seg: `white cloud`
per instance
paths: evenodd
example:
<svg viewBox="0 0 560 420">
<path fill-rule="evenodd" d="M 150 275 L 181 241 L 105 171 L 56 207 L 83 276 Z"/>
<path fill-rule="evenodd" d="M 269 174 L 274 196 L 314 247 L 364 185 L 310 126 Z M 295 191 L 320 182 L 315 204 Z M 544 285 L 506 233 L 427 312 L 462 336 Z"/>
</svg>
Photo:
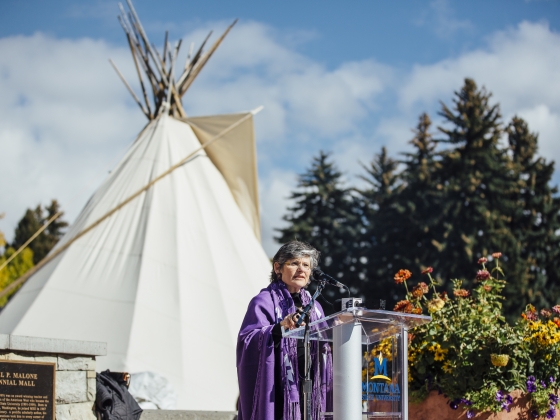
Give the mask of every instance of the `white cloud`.
<svg viewBox="0 0 560 420">
<path fill-rule="evenodd" d="M 12 239 L 13 229 L 26 208 L 47 203 L 53 198 L 58 198 L 71 220 L 75 217 L 119 153 L 123 152 L 143 123 L 141 114 L 134 108 L 107 61 L 110 56 L 120 61 L 129 60 L 125 50 L 108 46 L 104 42 L 85 39 L 75 41 L 54 39 L 40 33 L 29 37 L 13 37 L 0 39 L 0 142 L 2 160 L 0 173 L 5 181 L 0 187 L 3 209 L 7 216 L 0 223 L 0 229 L 4 231 L 8 239 Z M 126 65 L 122 70 L 128 73 Z"/>
<path fill-rule="evenodd" d="M 539 105 L 533 108 L 521 110 L 517 114 L 527 121 L 532 132 L 537 132 L 539 135 L 539 154 L 543 156 L 548 160 L 553 159 L 560 162 L 560 113 L 552 113 L 548 106 L 543 105 Z"/>
<path fill-rule="evenodd" d="M 471 30 L 473 27 L 472 23 L 467 19 L 462 20 L 455 18 L 455 13 L 449 4 L 449 0 L 434 0 L 429 3 L 428 9 L 420 16 L 416 19 L 415 23 L 419 26 L 426 26 L 432 29 L 439 38 L 447 38 L 460 31 Z"/>
<path fill-rule="evenodd" d="M 428 105 L 440 99 L 450 98 L 452 92 L 459 89 L 465 76 L 474 78 L 479 85 L 485 85 L 495 96 L 506 112 L 541 102 L 560 107 L 560 98 L 556 93 L 560 88 L 560 34 L 552 32 L 546 23 L 538 23 L 522 22 L 518 27 L 496 33 L 489 38 L 487 47 L 468 52 L 458 57 L 445 60 L 429 65 L 414 67 L 408 80 L 401 90 L 400 106 L 406 109 L 418 104 Z"/>
<path fill-rule="evenodd" d="M 275 170 L 265 179 L 260 181 L 261 220 L 262 238 L 263 247 L 268 256 L 273 256 L 278 249 L 279 245 L 273 238 L 278 234 L 274 229 L 285 227 L 286 223 L 281 220 L 288 207 L 293 204 L 289 197 L 297 182 L 297 174 L 287 171 Z"/>
<path fill-rule="evenodd" d="M 240 109 L 250 109 L 262 103 L 265 107 L 262 117 L 267 120 L 260 138 L 264 140 L 277 140 L 284 137 L 290 129 L 310 131 L 317 135 L 332 139 L 355 128 L 356 123 L 367 117 L 373 107 L 378 96 L 393 78 L 391 69 L 372 60 L 344 63 L 334 70 L 330 70 L 282 44 L 270 28 L 254 21 L 235 27 L 230 34 L 186 97 L 186 109 L 198 112 L 216 112 L 216 108 L 223 112 L 229 112 Z M 200 30 L 184 39 L 201 39 L 206 30 Z"/>
</svg>

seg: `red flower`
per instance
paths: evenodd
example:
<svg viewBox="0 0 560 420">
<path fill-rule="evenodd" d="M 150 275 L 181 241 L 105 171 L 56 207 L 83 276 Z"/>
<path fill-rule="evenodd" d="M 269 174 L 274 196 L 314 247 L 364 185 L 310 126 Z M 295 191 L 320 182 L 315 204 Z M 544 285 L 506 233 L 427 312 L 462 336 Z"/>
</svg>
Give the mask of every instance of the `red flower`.
<svg viewBox="0 0 560 420">
<path fill-rule="evenodd" d="M 427 267 L 426 269 L 422 270 L 421 274 L 423 275 L 426 274 L 431 273 L 433 272 L 433 268 L 431 267 Z"/>
<path fill-rule="evenodd" d="M 412 273 L 408 270 L 404 269 L 400 269 L 395 275 L 394 277 L 395 283 L 400 284 L 402 283 L 411 277 Z"/>
<path fill-rule="evenodd" d="M 479 270 L 476 275 L 476 280 L 481 281 L 486 280 L 490 278 L 490 273 L 486 270 Z"/>
<path fill-rule="evenodd" d="M 538 319 L 538 314 L 536 309 L 533 305 L 529 304 L 530 305 L 527 305 L 524 318 L 530 321 L 537 321 Z"/>
<path fill-rule="evenodd" d="M 478 259 L 478 264 L 483 264 L 487 262 L 488 261 L 487 258 L 483 257 L 482 257 Z"/>
<path fill-rule="evenodd" d="M 411 302 L 407 300 L 402 300 L 398 302 L 397 303 L 393 310 L 398 312 L 411 313 L 412 313 L 413 308 Z"/>
</svg>

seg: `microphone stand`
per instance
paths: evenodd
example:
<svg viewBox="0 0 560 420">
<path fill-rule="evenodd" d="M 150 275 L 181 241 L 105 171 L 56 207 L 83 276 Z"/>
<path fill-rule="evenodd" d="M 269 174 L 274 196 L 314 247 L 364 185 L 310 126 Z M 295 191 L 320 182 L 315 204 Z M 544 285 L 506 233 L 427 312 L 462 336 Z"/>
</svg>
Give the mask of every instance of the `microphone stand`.
<svg viewBox="0 0 560 420">
<path fill-rule="evenodd" d="M 302 388 L 303 392 L 303 399 L 304 407 L 303 420 L 312 420 L 311 411 L 311 396 L 312 392 L 311 369 L 310 340 L 309 336 L 310 332 L 309 328 L 309 317 L 308 315 L 317 298 L 322 292 L 326 285 L 326 281 L 318 281 L 319 284 L 311 300 L 306 306 L 300 316 L 296 324 L 296 328 L 300 326 L 306 316 L 308 319 L 305 326 L 304 337 L 304 351 L 305 349 L 304 364 L 305 376 Z"/>
</svg>

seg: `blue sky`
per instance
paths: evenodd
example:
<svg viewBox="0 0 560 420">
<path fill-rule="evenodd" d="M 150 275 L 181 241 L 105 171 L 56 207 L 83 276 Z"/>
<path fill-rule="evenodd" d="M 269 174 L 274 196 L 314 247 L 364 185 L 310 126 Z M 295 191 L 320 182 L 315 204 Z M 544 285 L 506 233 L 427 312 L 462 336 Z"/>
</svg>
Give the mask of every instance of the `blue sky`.
<svg viewBox="0 0 560 420">
<path fill-rule="evenodd" d="M 256 118 L 264 246 L 268 253 L 274 252 L 273 228 L 280 226 L 290 190 L 320 148 L 332 152 L 348 183 L 356 184 L 360 161 L 365 163 L 385 144 L 393 155 L 405 151 L 418 115 L 427 110 L 437 124 L 440 99 L 448 104 L 465 77 L 472 77 L 494 94 L 506 122 L 516 113 L 527 119 L 532 130 L 540 132 L 541 152 L 548 159 L 560 160 L 560 0 L 428 1 L 307 1 L 303 2 L 138 0 L 133 2 L 153 43 L 160 45 L 167 28 L 172 38 L 198 44 L 209 29 L 221 32 L 235 17 L 241 19 L 183 100 L 188 113 L 196 115 L 247 110 L 264 104 L 265 108 Z M 0 144 L 3 158 L 0 167 L 1 187 L 0 212 L 7 213 L 0 226 L 10 239 L 14 226 L 26 208 L 58 197 L 71 222 L 104 176 L 146 122 L 107 63 L 112 57 L 130 80 L 135 80 L 123 33 L 117 21 L 118 7 L 116 1 L 25 0 L 3 0 L 0 6 Z"/>
</svg>

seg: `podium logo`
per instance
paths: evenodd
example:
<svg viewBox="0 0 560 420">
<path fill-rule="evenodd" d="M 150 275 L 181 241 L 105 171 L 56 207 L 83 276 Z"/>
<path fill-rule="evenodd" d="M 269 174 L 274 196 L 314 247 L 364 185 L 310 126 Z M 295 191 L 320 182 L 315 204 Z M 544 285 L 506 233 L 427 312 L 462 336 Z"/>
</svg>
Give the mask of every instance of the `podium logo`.
<svg viewBox="0 0 560 420">
<path fill-rule="evenodd" d="M 374 376 L 370 379 L 381 379 L 389 381 L 391 380 L 387 375 L 387 359 L 384 359 L 381 352 L 380 352 L 378 357 L 374 359 Z"/>
</svg>

